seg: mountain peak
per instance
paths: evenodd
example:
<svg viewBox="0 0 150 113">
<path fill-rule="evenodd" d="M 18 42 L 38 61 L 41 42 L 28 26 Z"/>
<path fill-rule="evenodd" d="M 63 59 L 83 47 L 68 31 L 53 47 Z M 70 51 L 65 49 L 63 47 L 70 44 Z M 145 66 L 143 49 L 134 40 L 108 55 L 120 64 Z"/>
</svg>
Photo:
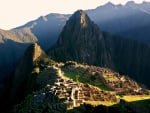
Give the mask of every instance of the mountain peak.
<svg viewBox="0 0 150 113">
<path fill-rule="evenodd" d="M 31 44 L 26 50 L 23 57 L 21 58 L 19 63 L 16 68 L 14 77 L 12 85 L 13 85 L 13 87 L 11 91 L 11 97 L 12 95 L 11 99 L 12 101 L 17 100 L 17 101 L 21 99 L 23 99 L 24 96 L 30 92 L 30 91 L 34 86 L 30 85 L 34 82 L 33 78 L 36 77 L 33 75 L 40 73 L 40 70 L 41 72 L 43 68 L 41 68 L 41 64 L 46 65 L 44 64 L 49 64 L 47 63 L 51 62 L 51 61 L 46 54 L 37 43 L 33 43 L 35 44 Z"/>
<path fill-rule="evenodd" d="M 57 43 L 50 49 L 49 54 L 50 56 L 56 60 L 60 61 L 75 60 L 79 62 L 88 62 L 90 65 L 93 61 L 95 64 L 97 63 L 96 58 L 97 53 L 102 54 L 102 55 L 103 56 L 98 58 L 103 59 L 104 63 L 106 58 L 107 60 L 107 56 L 105 52 L 105 47 L 103 34 L 100 30 L 97 25 L 92 22 L 88 16 L 84 11 L 80 10 L 78 10 L 73 14 L 67 22 L 58 39 Z M 98 48 L 96 51 L 93 49 Z M 103 62 L 100 63 L 103 65 Z"/>
<path fill-rule="evenodd" d="M 82 17 L 81 16 L 86 14 L 87 13 L 83 10 L 78 10 L 75 12 L 74 13 L 72 16 L 78 17 Z"/>
<path fill-rule="evenodd" d="M 62 44 L 70 44 L 70 41 L 75 40 L 81 41 L 82 40 L 91 40 L 91 37 L 93 38 L 94 37 L 100 38 L 101 36 L 100 31 L 97 25 L 96 25 L 92 22 L 88 16 L 85 11 L 81 10 L 79 10 L 75 12 L 69 19 L 66 23 L 66 26 L 65 24 L 64 28 L 61 33 L 58 39 L 57 44 L 61 45 Z M 90 36 L 86 35 L 89 34 L 92 35 Z M 93 31 L 92 34 L 91 33 L 91 31 Z"/>
<path fill-rule="evenodd" d="M 33 61 L 34 61 L 41 55 L 42 51 L 41 47 L 36 43 L 34 45 L 33 43 L 34 49 Z"/>
<path fill-rule="evenodd" d="M 77 15 L 77 14 L 81 15 L 85 13 L 85 11 L 81 9 L 76 11 L 75 11 L 73 15 Z"/>
<path fill-rule="evenodd" d="M 114 4 L 113 3 L 109 1 L 109 2 L 106 3 L 106 5 L 114 6 Z"/>
<path fill-rule="evenodd" d="M 105 7 L 113 8 L 115 5 L 111 2 L 109 0 L 109 2 L 105 4 Z"/>
<path fill-rule="evenodd" d="M 128 6 L 137 4 L 133 1 L 128 1 L 126 4 Z"/>
<path fill-rule="evenodd" d="M 34 44 L 30 44 L 32 45 L 28 48 L 33 56 L 32 57 L 34 62 L 42 53 L 42 50 L 40 46 L 36 43 L 32 43 Z M 29 52 L 28 50 L 27 52 Z"/>
<path fill-rule="evenodd" d="M 75 22 L 77 24 L 82 26 L 80 27 L 84 27 L 83 28 L 88 26 L 88 25 L 90 21 L 90 20 L 85 11 L 81 10 L 76 11 L 71 17 L 70 20 L 71 22 Z"/>
<path fill-rule="evenodd" d="M 87 21 L 86 20 L 87 16 L 85 12 L 81 10 L 80 13 L 81 17 L 80 15 L 80 24 L 84 27 L 88 26 L 87 25 Z"/>
</svg>

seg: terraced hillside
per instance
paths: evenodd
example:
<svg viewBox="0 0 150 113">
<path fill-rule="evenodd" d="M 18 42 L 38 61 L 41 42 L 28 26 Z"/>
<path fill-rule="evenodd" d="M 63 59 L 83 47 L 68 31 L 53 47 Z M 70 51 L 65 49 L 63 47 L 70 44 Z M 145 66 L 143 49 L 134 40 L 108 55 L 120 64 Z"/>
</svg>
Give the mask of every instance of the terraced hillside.
<svg viewBox="0 0 150 113">
<path fill-rule="evenodd" d="M 59 113 L 64 113 L 71 110 L 68 109 L 75 109 L 75 107 L 80 107 L 84 105 L 89 104 L 96 106 L 103 104 L 104 105 L 111 106 L 118 103 L 122 101 L 119 101 L 123 99 L 126 101 L 129 101 L 131 96 L 132 98 L 136 97 L 138 101 L 146 99 L 150 99 L 149 91 L 147 89 L 143 88 L 135 82 L 135 81 L 128 77 L 123 75 L 119 75 L 119 74 L 109 69 L 81 64 L 79 64 L 75 62 L 70 61 L 64 64 L 62 63 L 57 63 L 52 66 L 48 65 L 42 70 L 44 71 L 40 72 L 36 79 L 35 85 L 39 87 L 40 90 L 35 91 L 31 94 L 27 96 L 25 100 L 20 104 L 19 104 L 14 108 L 14 112 L 21 113 L 21 111 L 25 111 L 27 113 L 33 112 L 37 113 L 39 112 L 48 113 L 46 112 L 54 113 L 58 112 Z M 136 100 L 131 100 L 131 102 L 137 100 L 135 99 Z"/>
<path fill-rule="evenodd" d="M 102 90 L 115 91 L 119 96 L 120 94 L 127 95 L 134 95 L 147 94 L 149 93 L 148 90 L 145 89 L 140 86 L 133 80 L 129 77 L 124 75 L 120 75 L 120 74 L 111 70 L 107 68 L 103 68 L 99 67 L 86 65 L 78 64 L 74 62 L 69 62 L 61 69 L 64 71 L 65 75 L 66 76 L 74 80 L 82 83 L 87 83 L 96 86 Z"/>
</svg>

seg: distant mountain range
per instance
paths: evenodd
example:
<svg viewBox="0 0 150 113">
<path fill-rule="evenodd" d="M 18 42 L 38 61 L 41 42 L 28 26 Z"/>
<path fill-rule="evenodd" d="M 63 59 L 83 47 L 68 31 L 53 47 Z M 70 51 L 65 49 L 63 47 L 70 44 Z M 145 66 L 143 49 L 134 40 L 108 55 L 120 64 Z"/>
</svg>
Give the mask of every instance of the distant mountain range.
<svg viewBox="0 0 150 113">
<path fill-rule="evenodd" d="M 57 38 L 62 29 L 69 17 L 69 15 L 59 14 L 52 13 L 46 16 L 42 16 L 40 17 L 36 20 L 30 22 L 22 26 L 18 27 L 14 29 L 11 30 L 13 31 L 20 30 L 22 31 L 24 29 L 29 29 L 31 33 L 33 33 L 36 38 L 37 38 L 38 42 L 43 49 L 46 50 L 57 41 Z"/>
<path fill-rule="evenodd" d="M 101 29 L 105 31 L 110 32 L 114 34 L 119 35 L 137 40 L 144 41 L 142 42 L 150 43 L 150 26 L 150 3 L 148 2 L 144 2 L 140 4 L 137 4 L 132 1 L 131 1 L 124 5 L 118 4 L 120 5 L 115 5 L 110 2 L 102 6 L 97 7 L 96 9 L 88 10 L 86 11 L 89 16 L 99 27 Z M 31 33 L 33 33 L 36 37 L 39 43 L 42 47 L 44 49 L 48 49 L 49 47 L 45 45 L 49 44 L 50 46 L 54 44 L 56 41 L 58 37 L 58 35 L 61 31 L 66 22 L 71 15 L 57 14 L 52 13 L 46 16 L 42 16 L 40 17 L 36 20 L 30 22 L 22 26 L 15 29 L 17 31 L 21 29 L 21 31 L 25 29 L 29 29 L 31 30 L 29 34 L 30 37 Z"/>
<path fill-rule="evenodd" d="M 102 6 L 100 6 L 95 9 L 91 9 L 86 11 L 88 15 L 99 27 L 101 29 L 105 31 L 110 32 L 114 34 L 119 35 L 133 39 L 142 41 L 146 43 L 150 43 L 150 14 L 150 3 L 148 2 L 144 2 L 140 4 L 137 4 L 132 1 L 131 1 L 124 5 L 118 4 L 120 5 L 115 5 L 110 2 Z M 14 29 L 6 31 L 4 30 L 0 30 L 0 42 L 4 42 L 8 39 L 10 39 L 14 41 L 26 43 L 35 42 L 39 41 L 38 42 L 45 51 L 57 41 L 58 36 L 63 28 L 63 27 L 68 19 L 71 15 L 70 14 L 66 15 L 62 14 L 51 13 L 51 14 L 44 16 L 39 17 L 38 19 L 30 22 L 22 26 L 14 28 Z"/>
<path fill-rule="evenodd" d="M 102 30 L 110 32 L 114 34 L 120 35 L 131 38 L 137 40 L 144 41 L 142 42 L 150 43 L 150 6 L 150 2 L 144 2 L 140 4 L 137 4 L 132 1 L 131 1 L 124 5 L 120 5 L 122 4 L 116 5 L 115 5 L 109 2 L 103 6 L 97 7 L 97 8 L 92 10 L 88 10 L 87 12 L 90 17 Z"/>
</svg>

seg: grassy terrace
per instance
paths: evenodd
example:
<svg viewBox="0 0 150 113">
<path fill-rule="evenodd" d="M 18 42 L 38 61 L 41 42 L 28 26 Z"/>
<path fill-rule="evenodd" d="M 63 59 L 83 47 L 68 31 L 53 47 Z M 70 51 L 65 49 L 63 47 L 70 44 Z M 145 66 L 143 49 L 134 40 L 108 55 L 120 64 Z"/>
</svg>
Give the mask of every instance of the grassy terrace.
<svg viewBox="0 0 150 113">
<path fill-rule="evenodd" d="M 150 107 L 150 95 L 127 95 L 129 96 L 124 96 L 121 98 L 119 99 L 122 99 L 126 101 L 127 102 L 137 105 L 146 107 Z M 117 105 L 118 107 L 119 103 L 115 102 L 101 101 L 87 101 L 84 103 L 89 104 L 95 106 L 100 105 L 111 106 L 115 105 L 116 106 Z"/>
<path fill-rule="evenodd" d="M 126 95 L 128 96 L 124 96 L 120 98 L 128 102 L 132 102 L 137 101 L 146 100 L 150 99 L 150 95 Z"/>
<path fill-rule="evenodd" d="M 113 91 L 110 88 L 105 85 L 103 79 L 101 77 L 95 76 L 90 73 L 89 72 L 89 71 L 83 68 L 79 67 L 78 68 L 70 70 L 65 69 L 63 70 L 64 72 L 64 76 L 68 77 L 69 78 L 74 80 L 74 81 L 86 84 L 89 84 L 97 87 L 102 90 L 109 91 Z M 150 95 L 127 95 L 119 96 L 120 95 L 116 96 L 120 99 L 122 99 L 126 101 L 127 102 L 137 105 L 141 106 L 145 106 L 150 107 Z M 90 104 L 94 106 L 100 105 L 111 106 L 117 106 L 119 105 L 119 101 L 118 103 L 116 102 L 100 101 L 87 101 L 84 103 L 89 104 Z M 106 79 L 110 79 L 109 80 L 115 81 L 119 78 L 117 78 L 110 76 L 106 76 L 105 80 Z M 69 113 L 68 111 L 67 113 Z"/>
<path fill-rule="evenodd" d="M 93 106 L 103 105 L 108 106 L 112 106 L 118 103 L 116 102 L 104 101 L 87 101 L 84 103 L 89 104 Z"/>
<path fill-rule="evenodd" d="M 89 84 L 97 87 L 101 89 L 102 90 L 112 91 L 111 90 L 111 89 L 105 85 L 100 77 L 94 77 L 94 75 L 92 75 L 86 70 L 82 68 L 77 68 L 75 69 L 70 71 L 66 71 L 65 69 L 64 74 L 64 75 L 69 78 L 74 80 L 74 81 L 86 84 Z"/>
</svg>

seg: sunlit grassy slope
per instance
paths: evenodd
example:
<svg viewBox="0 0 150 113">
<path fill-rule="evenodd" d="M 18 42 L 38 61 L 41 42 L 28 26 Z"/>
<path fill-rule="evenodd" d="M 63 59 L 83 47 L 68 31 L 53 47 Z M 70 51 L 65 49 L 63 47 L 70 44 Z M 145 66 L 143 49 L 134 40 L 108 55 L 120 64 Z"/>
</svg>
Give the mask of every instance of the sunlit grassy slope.
<svg viewBox="0 0 150 113">
<path fill-rule="evenodd" d="M 71 71 L 66 71 L 65 69 L 64 74 L 64 75 L 69 78 L 75 80 L 73 81 L 80 82 L 85 84 L 89 84 L 97 87 L 101 89 L 102 90 L 106 90 L 111 91 L 111 89 L 105 85 L 102 81 L 102 79 L 98 78 L 93 78 L 93 76 L 86 70 L 82 68 L 77 68 Z"/>
<path fill-rule="evenodd" d="M 115 104 L 117 104 L 117 102 L 104 101 L 87 101 L 84 103 L 89 104 L 95 106 L 100 105 L 111 106 Z"/>
<path fill-rule="evenodd" d="M 128 96 L 124 96 L 121 98 L 119 99 L 122 99 L 126 101 L 137 105 L 148 106 L 150 107 L 150 95 L 133 95 L 135 96 L 131 95 L 129 96 L 128 94 Z M 87 101 L 84 103 L 89 104 L 94 106 L 101 105 L 110 106 L 115 105 L 120 103 L 115 102 L 101 101 Z"/>
<path fill-rule="evenodd" d="M 150 99 L 150 95 L 129 95 L 121 97 L 121 99 L 126 100 L 124 101 L 130 102 L 137 101 Z"/>
<path fill-rule="evenodd" d="M 86 84 L 90 84 L 99 88 L 102 90 L 111 91 L 109 87 L 107 87 L 104 83 L 103 85 L 102 79 L 98 78 L 95 78 L 93 79 L 91 74 L 85 69 L 81 68 L 77 68 L 75 69 L 74 69 L 70 71 L 63 70 L 64 72 L 64 76 L 68 77 L 68 78 L 72 79 L 77 82 L 80 82 Z M 128 95 L 118 96 L 120 95 L 116 96 L 120 99 L 122 99 L 128 102 L 132 102 L 136 103 L 141 102 L 141 100 L 143 100 L 142 102 L 144 103 L 144 99 L 145 100 L 150 99 L 150 95 Z M 86 101 L 87 104 L 90 104 L 94 106 L 100 105 L 111 106 L 119 103 L 114 102 L 98 101 Z M 113 79 L 114 81 L 114 78 Z"/>
</svg>

